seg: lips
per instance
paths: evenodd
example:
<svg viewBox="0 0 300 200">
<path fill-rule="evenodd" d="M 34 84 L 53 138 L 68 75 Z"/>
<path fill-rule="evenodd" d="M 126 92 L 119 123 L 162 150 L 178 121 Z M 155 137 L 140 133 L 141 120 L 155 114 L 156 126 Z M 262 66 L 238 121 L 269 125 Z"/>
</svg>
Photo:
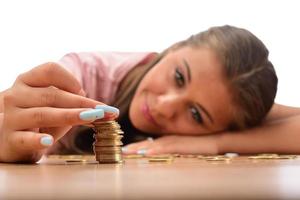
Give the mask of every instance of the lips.
<svg viewBox="0 0 300 200">
<path fill-rule="evenodd" d="M 152 116 L 150 112 L 149 107 L 147 103 L 147 98 L 145 98 L 145 101 L 143 105 L 142 106 L 142 112 L 147 120 L 154 125 L 160 128 L 160 126 L 155 120 Z"/>
</svg>

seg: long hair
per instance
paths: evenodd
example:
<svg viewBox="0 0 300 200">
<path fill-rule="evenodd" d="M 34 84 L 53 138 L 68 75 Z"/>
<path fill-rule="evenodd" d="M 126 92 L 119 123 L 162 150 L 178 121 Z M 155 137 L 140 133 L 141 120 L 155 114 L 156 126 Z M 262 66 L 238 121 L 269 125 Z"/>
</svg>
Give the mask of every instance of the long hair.
<svg viewBox="0 0 300 200">
<path fill-rule="evenodd" d="M 140 82 L 147 72 L 169 52 L 187 46 L 194 48 L 206 47 L 211 49 L 215 52 L 223 66 L 223 72 L 224 76 L 229 82 L 229 86 L 235 109 L 233 118 L 227 129 L 236 130 L 252 127 L 259 124 L 267 114 L 274 103 L 274 99 L 276 95 L 278 80 L 273 65 L 268 59 L 269 52 L 263 43 L 257 37 L 247 30 L 227 25 L 225 26 L 213 27 L 207 30 L 191 36 L 187 39 L 174 44 L 157 56 L 152 62 L 145 65 L 133 68 L 123 80 L 118 90 L 115 103 L 113 105 L 120 108 L 120 119 L 128 114 L 130 103 Z"/>
</svg>

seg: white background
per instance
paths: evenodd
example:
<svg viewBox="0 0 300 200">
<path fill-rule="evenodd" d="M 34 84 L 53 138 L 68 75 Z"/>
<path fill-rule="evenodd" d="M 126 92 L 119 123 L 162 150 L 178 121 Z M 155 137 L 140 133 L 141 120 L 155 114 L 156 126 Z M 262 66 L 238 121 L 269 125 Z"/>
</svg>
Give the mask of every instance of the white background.
<svg viewBox="0 0 300 200">
<path fill-rule="evenodd" d="M 279 85 L 276 102 L 300 107 L 300 94 L 298 89 L 300 84 L 299 74 L 300 40 L 300 7 L 296 0 L 284 0 L 280 1 L 272 0 L 254 0 L 248 1 L 236 0 L 209 0 L 205 1 L 197 0 L 151 0 L 147 1 L 139 0 L 134 1 L 124 0 L 117 1 L 113 0 L 102 1 L 82 0 L 53 0 L 49 1 L 37 0 L 0 0 L 0 91 L 9 88 L 18 74 L 46 61 L 56 61 L 65 54 L 72 51 L 91 51 L 95 50 L 108 51 L 160 51 L 179 40 L 185 39 L 192 34 L 202 31 L 212 26 L 228 24 L 248 29 L 261 39 L 266 45 L 270 52 L 270 59 L 274 65 L 279 78 Z"/>
</svg>

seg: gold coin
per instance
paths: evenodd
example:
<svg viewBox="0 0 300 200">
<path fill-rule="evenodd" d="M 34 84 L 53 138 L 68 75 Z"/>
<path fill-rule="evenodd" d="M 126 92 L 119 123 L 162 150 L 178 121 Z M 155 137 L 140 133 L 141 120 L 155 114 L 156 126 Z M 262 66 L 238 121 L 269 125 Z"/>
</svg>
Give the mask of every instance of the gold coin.
<svg viewBox="0 0 300 200">
<path fill-rule="evenodd" d="M 256 156 L 269 157 L 276 157 L 279 155 L 277 154 L 269 154 L 263 153 L 265 154 L 259 154 Z"/>
<path fill-rule="evenodd" d="M 85 162 L 88 160 L 82 159 L 77 159 L 73 158 L 75 159 L 66 159 L 65 162 Z"/>
<path fill-rule="evenodd" d="M 129 155 L 123 155 L 123 158 L 130 159 L 134 159 L 143 158 L 144 156 L 143 155 L 135 154 L 131 154 Z"/>
<path fill-rule="evenodd" d="M 173 157 L 168 157 L 170 158 L 149 158 L 148 161 L 151 162 L 172 162 L 174 160 Z"/>
<path fill-rule="evenodd" d="M 124 144 L 119 140 L 100 140 L 102 141 L 98 141 L 94 143 L 95 146 L 99 146 L 103 147 L 108 146 L 120 146 Z"/>
<path fill-rule="evenodd" d="M 215 157 L 211 158 L 207 158 L 204 160 L 209 161 L 230 161 L 231 159 L 230 158 L 218 157 Z"/>
<path fill-rule="evenodd" d="M 259 154 L 255 156 L 250 156 L 247 158 L 252 159 L 277 159 L 278 158 L 278 154 Z"/>
<path fill-rule="evenodd" d="M 111 129 L 104 129 L 106 130 L 99 129 L 95 129 L 96 134 L 97 133 L 96 135 L 108 134 L 112 135 L 110 134 L 121 134 L 121 136 L 124 132 L 122 130 L 113 128 Z"/>
<path fill-rule="evenodd" d="M 280 155 L 279 154 L 278 159 L 293 159 L 297 158 L 297 156 L 291 155 Z"/>
<path fill-rule="evenodd" d="M 160 159 L 161 158 L 162 159 L 166 159 L 173 158 L 175 157 L 171 154 L 158 154 L 160 155 L 155 155 L 147 156 L 147 158 L 155 158 Z"/>
<path fill-rule="evenodd" d="M 117 139 L 121 140 L 119 139 L 123 138 L 123 136 L 115 133 L 111 134 L 95 134 L 94 137 L 95 140 L 108 139 Z"/>
<path fill-rule="evenodd" d="M 83 155 L 59 155 L 59 158 L 62 159 L 79 159 L 83 157 Z"/>
<path fill-rule="evenodd" d="M 95 142 L 93 143 L 93 147 L 96 159 L 99 163 L 121 163 L 122 161 L 122 152 L 121 147 L 123 144 L 121 140 L 123 132 L 120 128 L 121 128 L 119 124 L 115 121 L 96 121 L 92 123 L 94 127 L 92 128 L 95 132 L 94 136 Z"/>
<path fill-rule="evenodd" d="M 181 155 L 180 156 L 180 157 L 185 158 L 195 158 L 198 156 L 194 154 L 183 154 Z"/>
<path fill-rule="evenodd" d="M 111 146 L 103 147 L 99 146 L 101 147 L 97 146 L 94 146 L 93 149 L 97 151 L 104 151 L 102 152 L 109 151 L 122 151 L 121 147 L 119 146 Z"/>
<path fill-rule="evenodd" d="M 102 151 L 96 150 L 94 148 L 94 152 L 96 155 L 105 154 L 120 154 L 123 152 L 120 150 L 105 150 L 107 151 L 100 150 Z"/>
<path fill-rule="evenodd" d="M 97 154 L 96 157 L 100 159 L 112 159 L 117 160 L 122 159 L 122 154 L 115 153 L 117 154 Z"/>
</svg>

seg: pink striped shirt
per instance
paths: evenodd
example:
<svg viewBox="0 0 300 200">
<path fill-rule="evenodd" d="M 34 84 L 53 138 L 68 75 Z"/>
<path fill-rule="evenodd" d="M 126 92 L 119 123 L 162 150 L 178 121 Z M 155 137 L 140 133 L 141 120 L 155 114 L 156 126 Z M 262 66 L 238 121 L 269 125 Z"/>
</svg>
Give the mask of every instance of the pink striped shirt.
<svg viewBox="0 0 300 200">
<path fill-rule="evenodd" d="M 124 77 L 131 69 L 139 64 L 143 64 L 147 63 L 154 53 L 148 52 L 131 53 L 119 52 L 94 52 L 90 53 L 84 52 L 82 53 L 70 53 L 64 56 L 58 63 L 72 73 L 79 81 L 87 95 L 89 97 L 109 105 L 114 102 L 118 87 L 121 81 Z M 47 150 L 47 154 L 61 154 L 86 153 L 77 147 L 75 143 L 76 137 L 78 132 L 77 127 L 74 127 L 63 137 Z"/>
<path fill-rule="evenodd" d="M 58 63 L 62 66 L 68 70 L 78 79 L 87 95 L 87 97 L 97 100 L 106 104 L 111 104 L 114 100 L 118 87 L 121 81 L 128 72 L 135 66 L 139 64 L 146 63 L 152 52 L 138 52 L 134 53 L 116 52 L 84 52 L 82 53 L 70 53 L 64 56 Z"/>
</svg>

